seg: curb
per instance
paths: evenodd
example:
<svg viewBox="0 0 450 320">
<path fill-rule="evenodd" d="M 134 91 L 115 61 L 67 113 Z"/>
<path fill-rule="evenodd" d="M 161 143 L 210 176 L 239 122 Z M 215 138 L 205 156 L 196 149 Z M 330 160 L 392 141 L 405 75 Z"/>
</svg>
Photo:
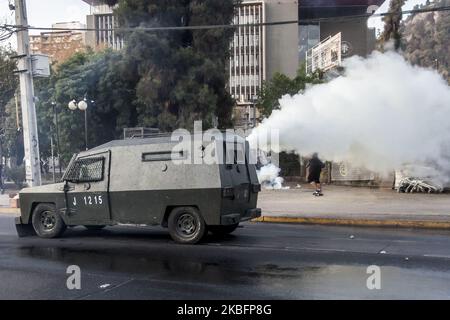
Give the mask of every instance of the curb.
<svg viewBox="0 0 450 320">
<path fill-rule="evenodd" d="M 3 207 L 1 208 L 0 209 L 0 215 L 20 215 L 20 210 L 19 208 L 15 208 Z"/>
<path fill-rule="evenodd" d="M 367 219 L 353 219 L 331 218 L 292 217 L 277 216 L 263 216 L 252 220 L 253 222 L 274 223 L 296 224 L 311 225 L 351 226 L 370 227 L 383 227 L 406 228 L 437 229 L 450 229 L 450 221 L 436 221 L 418 220 L 414 221 L 410 220 L 403 220 L 387 219 L 383 220 Z M 0 208 L 0 215 L 7 215 L 20 216 L 20 209 L 16 208 Z"/>
<path fill-rule="evenodd" d="M 388 219 L 384 220 L 366 219 L 352 219 L 330 218 L 321 218 L 299 217 L 268 216 L 267 216 L 263 216 L 253 220 L 254 222 L 275 223 L 290 223 L 294 224 L 317 225 L 349 226 L 374 227 L 384 227 L 407 228 L 437 229 L 450 229 L 450 221 L 435 221 L 419 220 L 415 221 L 409 220 L 402 220 Z"/>
</svg>

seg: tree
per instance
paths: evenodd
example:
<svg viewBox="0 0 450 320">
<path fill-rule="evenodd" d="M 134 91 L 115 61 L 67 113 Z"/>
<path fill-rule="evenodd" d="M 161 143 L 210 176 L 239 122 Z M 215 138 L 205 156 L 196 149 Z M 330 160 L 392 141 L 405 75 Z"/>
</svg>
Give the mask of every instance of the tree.
<svg viewBox="0 0 450 320">
<path fill-rule="evenodd" d="M 265 82 L 259 94 L 258 107 L 263 116 L 269 117 L 274 109 L 280 109 L 279 100 L 282 96 L 287 94 L 292 95 L 299 93 L 306 88 L 307 84 L 317 84 L 322 82 L 320 72 L 317 72 L 310 75 L 306 74 L 305 68 L 303 65 L 298 71 L 296 77 L 292 79 L 285 75 L 280 73 L 276 73 L 271 80 Z"/>
<path fill-rule="evenodd" d="M 121 77 L 124 68 L 122 52 L 107 51 L 98 53 L 77 53 L 65 62 L 59 65 L 50 78 L 41 80 L 36 82 L 36 92 L 38 99 L 36 106 L 37 112 L 41 151 L 47 157 L 50 153 L 50 136 L 56 137 L 55 110 L 58 118 L 60 150 L 64 161 L 68 161 L 73 153 L 84 149 L 84 113 L 78 110 L 70 111 L 67 106 L 69 102 L 74 99 L 78 101 L 86 97 L 88 101 L 88 140 L 90 148 L 114 139 L 120 138 L 123 127 L 136 125 L 137 118 L 136 109 L 132 102 L 135 98 L 134 84 Z"/>
<path fill-rule="evenodd" d="M 16 54 L 13 50 L 4 47 L 0 47 L 0 160 L 2 156 L 20 156 L 22 153 L 17 154 L 17 139 L 18 134 L 15 120 L 12 120 L 15 115 L 15 105 L 14 96 L 19 87 L 18 78 L 14 72 L 16 69 L 16 61 L 10 58 Z"/>
<path fill-rule="evenodd" d="M 72 99 L 79 101 L 85 97 L 89 100 L 88 115 L 89 147 L 95 146 L 121 136 L 123 127 L 143 126 L 156 127 L 167 131 L 180 127 L 191 128 L 194 120 L 204 120 L 204 128 L 211 127 L 218 116 L 220 128 L 231 126 L 231 115 L 234 102 L 226 89 L 228 72 L 229 44 L 234 32 L 231 28 L 150 32 L 138 29 L 122 34 L 126 41 L 126 48 L 120 51 L 113 51 L 77 53 L 65 62 L 53 67 L 51 78 L 35 80 L 36 108 L 41 152 L 43 157 L 50 156 L 50 137 L 56 138 L 55 111 L 59 122 L 59 145 L 62 158 L 67 162 L 73 153 L 84 149 L 84 117 L 81 111 L 71 111 L 66 107 Z M 104 0 L 110 5 L 118 4 L 115 11 L 121 27 L 184 26 L 196 26 L 216 24 L 230 25 L 239 0 L 137 0 L 133 1 L 119 0 Z M 8 124 L 16 123 L 15 105 L 11 95 L 3 95 L 3 87 L 0 113 Z M 8 144 L 13 148 L 19 146 L 11 135 Z"/>
<path fill-rule="evenodd" d="M 381 39 L 381 45 L 383 46 L 391 40 L 393 40 L 394 44 L 394 49 L 397 50 L 400 48 L 401 42 L 401 34 L 400 30 L 402 18 L 403 18 L 402 9 L 404 5 L 406 0 L 390 0 L 390 6 L 388 11 L 388 15 L 384 16 L 383 20 L 385 24 L 383 33 Z"/>
<path fill-rule="evenodd" d="M 231 125 L 232 108 L 234 103 L 226 88 L 228 72 L 226 72 L 229 55 L 229 44 L 234 31 L 227 28 L 174 31 L 167 30 L 155 32 L 136 30 L 122 34 L 126 40 L 125 57 L 125 77 L 135 77 L 136 87 L 136 103 L 139 125 L 151 127 L 158 127 L 163 130 L 171 130 L 179 127 L 192 128 L 194 120 L 203 120 L 205 127 L 211 127 L 217 115 L 220 127 L 224 128 Z M 139 0 L 133 1 L 119 0 L 107 2 L 111 4 L 118 3 L 115 13 L 121 27 L 129 28 L 140 27 L 173 27 L 211 25 L 231 25 L 235 7 L 241 1 L 235 0 Z"/>
<path fill-rule="evenodd" d="M 446 11 L 433 13 L 421 13 L 409 16 L 403 23 L 401 31 L 404 35 L 402 42 L 402 48 L 405 58 L 413 64 L 438 70 L 450 84 L 450 73 L 449 69 L 450 63 L 450 13 Z M 428 3 L 420 8 L 425 8 L 433 6 L 439 7 L 450 6 L 450 0 L 439 0 Z"/>
<path fill-rule="evenodd" d="M 4 110 L 4 114 L 1 125 L 3 130 L 2 131 L 2 135 L 0 140 L 2 144 L 3 156 L 8 157 L 13 159 L 16 165 L 21 165 L 24 157 L 23 133 L 20 126 L 17 126 L 16 109 L 16 103 L 13 97 L 5 106 Z"/>
<path fill-rule="evenodd" d="M 13 73 L 16 69 L 16 61 L 11 59 L 11 55 L 12 56 L 16 54 L 11 50 L 6 48 L 0 47 L 0 117 L 4 116 L 5 106 L 14 95 L 18 87 L 18 77 Z"/>
</svg>

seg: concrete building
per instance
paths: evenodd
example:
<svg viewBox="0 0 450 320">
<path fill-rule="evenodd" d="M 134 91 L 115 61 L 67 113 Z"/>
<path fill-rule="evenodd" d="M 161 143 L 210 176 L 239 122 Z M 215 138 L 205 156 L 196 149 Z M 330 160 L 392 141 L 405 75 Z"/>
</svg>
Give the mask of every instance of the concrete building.
<svg viewBox="0 0 450 320">
<path fill-rule="evenodd" d="M 123 39 L 117 36 L 113 29 L 117 26 L 116 20 L 113 14 L 113 10 L 114 9 L 98 0 L 82 0 L 89 4 L 91 9 L 90 15 L 87 16 L 87 29 L 95 29 L 95 31 L 88 31 L 86 35 L 86 45 L 96 50 L 107 48 L 112 48 L 117 50 L 122 48 L 124 44 Z"/>
<path fill-rule="evenodd" d="M 295 22 L 290 24 L 266 26 L 266 41 L 267 53 L 266 60 L 267 76 L 269 80 L 277 71 L 292 77 L 295 76 L 299 66 L 297 47 L 298 41 L 298 26 Z M 285 21 L 298 21 L 299 17 L 299 5 L 297 0 L 265 0 L 266 6 L 266 22 L 269 23 Z"/>
<path fill-rule="evenodd" d="M 373 13 L 377 9 L 383 4 L 385 0 L 301 0 L 299 6 L 299 58 L 302 63 L 305 59 L 306 51 L 310 49 L 321 41 L 340 32 L 342 37 L 342 57 L 345 58 L 353 55 L 357 55 L 365 57 L 373 51 L 375 47 L 376 37 L 375 29 L 368 28 L 368 17 L 364 17 L 365 14 Z"/>
<path fill-rule="evenodd" d="M 386 0 L 244 0 L 237 9 L 232 23 L 242 25 L 265 22 L 266 26 L 242 26 L 237 29 L 230 45 L 229 80 L 228 89 L 236 101 L 235 119 L 239 127 L 247 127 L 252 126 L 258 116 L 254 103 L 264 82 L 278 72 L 294 77 L 299 67 L 305 60 L 306 51 L 325 39 L 340 32 L 342 36 L 343 58 L 356 54 L 365 56 L 373 50 L 375 43 L 375 31 L 367 28 L 367 17 L 356 19 L 346 20 L 342 17 L 353 15 L 360 15 L 374 10 Z M 91 13 L 87 18 L 87 26 L 96 30 L 86 34 L 86 45 L 96 48 L 110 47 L 118 49 L 123 47 L 123 40 L 116 36 L 112 30 L 116 23 L 111 8 L 97 0 L 82 0 L 91 5 Z M 291 23 L 270 25 L 270 23 L 289 21 Z"/>
<path fill-rule="evenodd" d="M 368 17 L 348 19 L 348 16 L 362 15 L 373 12 L 386 0 L 264 0 L 258 1 L 244 0 L 237 11 L 234 23 L 245 24 L 254 21 L 255 11 L 251 7 L 261 8 L 262 16 L 257 16 L 260 21 L 268 25 L 258 30 L 263 36 L 255 39 L 260 42 L 256 46 L 263 48 L 260 59 L 262 62 L 254 68 L 251 64 L 252 52 L 245 49 L 254 36 L 252 29 L 247 27 L 238 28 L 231 46 L 230 77 L 230 92 L 237 102 L 236 114 L 238 126 L 250 127 L 255 121 L 254 116 L 259 117 L 254 109 L 255 91 L 257 96 L 263 82 L 279 72 L 295 78 L 298 69 L 305 61 L 307 51 L 322 41 L 341 32 L 342 42 L 342 58 L 354 55 L 367 56 L 375 47 L 375 30 L 367 27 Z M 246 90 L 248 81 L 250 81 L 250 90 Z M 270 25 L 279 22 L 288 22 L 290 23 Z M 236 64 L 241 61 L 241 65 L 236 68 Z"/>
<path fill-rule="evenodd" d="M 230 94 L 239 102 L 250 101 L 256 99 L 259 89 L 266 77 L 265 62 L 265 28 L 262 26 L 257 27 L 253 26 L 244 26 L 238 28 L 234 35 L 233 39 L 230 46 L 230 61 L 229 70 L 230 74 L 229 85 Z M 239 7 L 232 23 L 241 25 L 259 23 L 265 23 L 265 9 L 264 2 L 260 1 L 248 1 Z"/>
<path fill-rule="evenodd" d="M 237 126 L 246 128 L 254 126 L 259 114 L 255 107 L 255 102 L 264 81 L 271 78 L 277 71 L 294 77 L 299 65 L 297 48 L 298 38 L 298 28 L 296 23 L 286 25 L 251 27 L 244 26 L 237 28 L 231 45 L 230 72 L 229 90 L 232 96 L 236 99 L 235 122 Z M 233 23 L 241 25 L 256 23 L 267 23 L 298 20 L 298 2 L 294 0 L 263 0 L 259 1 L 245 0 L 236 10 L 236 14 Z"/>
<path fill-rule="evenodd" d="M 261 87 L 266 78 L 266 50 L 265 43 L 266 34 L 264 26 L 242 26 L 237 29 L 230 45 L 229 86 L 228 90 L 232 96 L 236 101 L 236 107 L 234 111 L 235 122 L 238 127 L 247 127 L 253 124 L 250 122 L 256 118 L 256 112 L 255 103 Z M 264 1 L 246 1 L 236 9 L 236 14 L 233 20 L 233 24 L 240 25 L 265 23 L 265 5 Z"/>
<path fill-rule="evenodd" d="M 65 61 L 76 52 L 82 52 L 86 50 L 85 39 L 85 32 L 74 30 L 72 31 L 58 31 L 42 32 L 37 35 L 30 35 L 30 47 L 32 54 L 44 54 L 49 56 L 52 63 L 56 63 L 57 64 Z M 70 29 L 82 29 L 87 27 L 79 22 L 62 22 L 53 24 L 51 28 Z"/>
</svg>

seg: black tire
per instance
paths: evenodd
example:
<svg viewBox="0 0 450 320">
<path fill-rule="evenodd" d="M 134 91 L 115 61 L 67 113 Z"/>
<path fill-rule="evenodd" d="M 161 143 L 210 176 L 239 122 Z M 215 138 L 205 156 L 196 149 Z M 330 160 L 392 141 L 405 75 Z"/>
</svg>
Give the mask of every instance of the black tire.
<svg viewBox="0 0 450 320">
<path fill-rule="evenodd" d="M 59 214 L 56 211 L 55 205 L 51 204 L 38 204 L 33 212 L 32 220 L 32 224 L 35 231 L 38 236 L 42 238 L 56 238 L 62 235 L 66 229 L 66 225 Z"/>
<path fill-rule="evenodd" d="M 168 223 L 169 232 L 173 240 L 178 243 L 183 244 L 195 244 L 199 242 L 205 236 L 206 232 L 206 225 L 198 209 L 191 207 L 179 207 L 174 209 L 173 209 L 169 216 Z"/>
<path fill-rule="evenodd" d="M 209 225 L 208 230 L 215 235 L 222 236 L 229 234 L 235 231 L 239 225 L 239 223 L 236 224 L 223 226 L 210 226 Z"/>
<path fill-rule="evenodd" d="M 86 225 L 84 226 L 87 230 L 92 231 L 99 231 L 105 228 L 107 226 L 103 225 Z"/>
</svg>

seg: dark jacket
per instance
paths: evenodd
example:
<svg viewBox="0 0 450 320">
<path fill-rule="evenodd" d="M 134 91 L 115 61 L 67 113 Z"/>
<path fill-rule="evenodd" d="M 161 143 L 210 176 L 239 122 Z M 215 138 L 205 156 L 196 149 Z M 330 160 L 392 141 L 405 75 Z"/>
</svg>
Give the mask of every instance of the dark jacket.
<svg viewBox="0 0 450 320">
<path fill-rule="evenodd" d="M 308 163 L 307 168 L 309 168 L 309 173 L 312 174 L 316 175 L 321 173 L 322 169 L 326 166 L 325 165 L 319 158 L 312 158 Z"/>
</svg>

